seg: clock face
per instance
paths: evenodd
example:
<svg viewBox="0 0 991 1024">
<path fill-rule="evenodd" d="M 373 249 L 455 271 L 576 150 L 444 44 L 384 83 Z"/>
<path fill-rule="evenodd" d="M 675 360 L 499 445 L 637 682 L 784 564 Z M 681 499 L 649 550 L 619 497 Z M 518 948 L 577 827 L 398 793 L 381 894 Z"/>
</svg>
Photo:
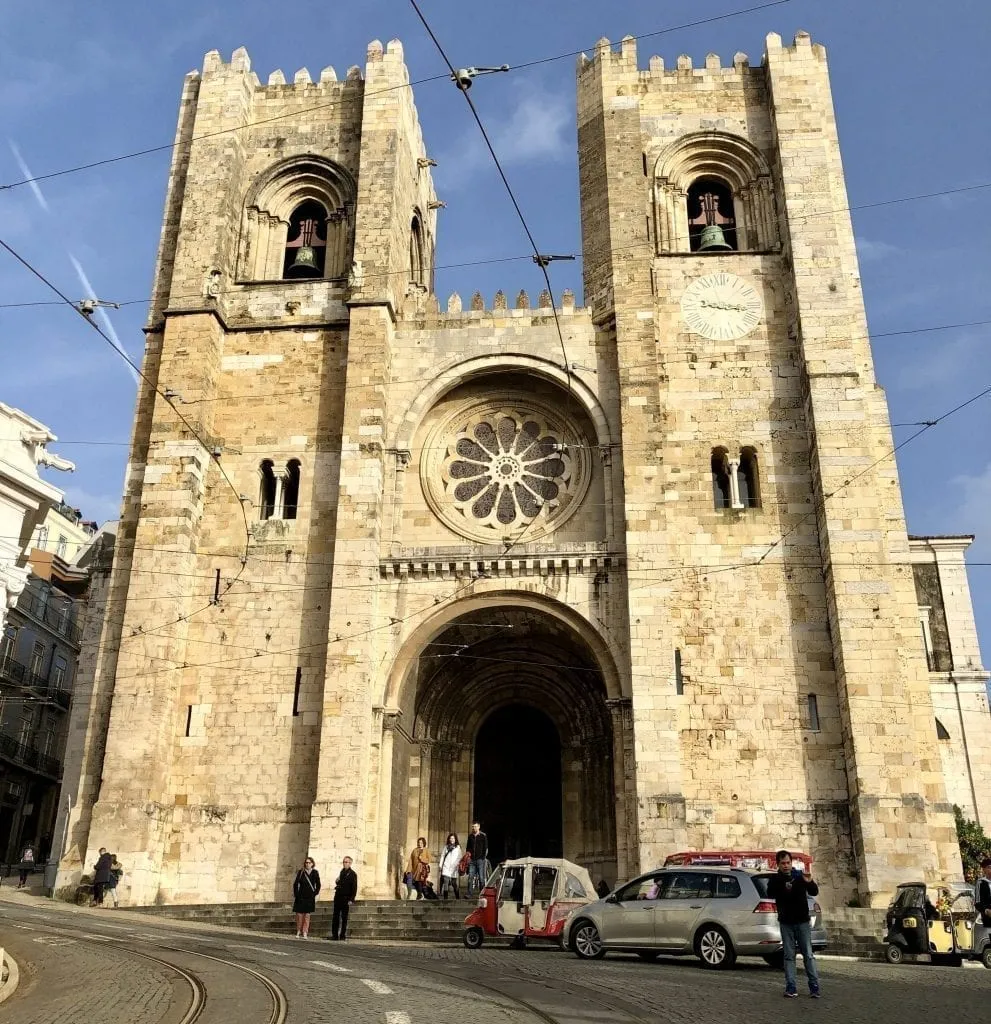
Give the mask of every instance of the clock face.
<svg viewBox="0 0 991 1024">
<path fill-rule="evenodd" d="M 683 319 L 690 330 L 711 340 L 727 341 L 742 338 L 752 331 L 760 321 L 762 313 L 762 305 L 760 297 L 754 288 L 736 275 L 722 272 L 699 277 L 689 285 L 680 301 Z"/>
</svg>

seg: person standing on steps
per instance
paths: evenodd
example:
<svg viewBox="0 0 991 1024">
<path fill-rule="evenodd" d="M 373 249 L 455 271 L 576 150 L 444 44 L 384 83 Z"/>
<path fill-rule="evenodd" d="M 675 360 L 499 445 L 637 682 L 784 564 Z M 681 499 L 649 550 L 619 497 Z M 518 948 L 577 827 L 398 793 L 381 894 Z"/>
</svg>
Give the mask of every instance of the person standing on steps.
<svg viewBox="0 0 991 1024">
<path fill-rule="evenodd" d="M 33 845 L 29 843 L 23 848 L 18 868 L 19 872 L 19 876 L 18 889 L 25 888 L 28 883 L 28 874 L 35 869 L 35 858 Z"/>
<path fill-rule="evenodd" d="M 776 902 L 783 949 L 786 986 L 784 997 L 797 998 L 796 953 L 801 951 L 811 998 L 820 998 L 820 989 L 817 963 L 812 949 L 809 899 L 818 895 L 819 890 L 808 869 L 793 869 L 791 854 L 786 850 L 781 850 L 776 854 L 777 872 L 768 882 L 768 897 Z"/>
<path fill-rule="evenodd" d="M 480 893 L 488 876 L 488 842 L 487 835 L 482 831 L 479 822 L 473 822 L 470 828 L 470 833 L 466 841 L 466 851 L 470 858 L 468 866 L 467 896 L 471 897 L 475 893 Z"/>
<path fill-rule="evenodd" d="M 450 833 L 447 838 L 445 848 L 441 851 L 439 868 L 441 876 L 441 897 L 446 900 L 449 892 L 453 890 L 455 899 L 460 898 L 459 879 L 460 864 L 463 854 L 458 837 L 455 833 Z"/>
<path fill-rule="evenodd" d="M 295 915 L 296 931 L 296 937 L 306 939 L 308 936 L 311 916 L 315 909 L 316 898 L 320 891 L 321 881 L 313 859 L 306 856 L 301 869 L 296 874 L 293 885 L 293 893 L 294 897 L 293 910 Z"/>
<path fill-rule="evenodd" d="M 429 876 L 430 870 L 430 856 L 427 846 L 427 842 L 424 837 L 420 837 L 410 856 L 409 871 L 412 886 L 417 893 L 417 899 L 424 899 L 424 886 Z"/>
<path fill-rule="evenodd" d="M 100 848 L 98 859 L 94 867 L 93 894 L 93 906 L 103 906 L 105 890 L 111 879 L 112 857 L 105 848 Z"/>
<path fill-rule="evenodd" d="M 357 874 L 352 868 L 352 859 L 344 856 L 342 869 L 335 884 L 332 925 L 332 940 L 346 941 L 350 908 L 356 900 L 358 881 Z"/>
</svg>

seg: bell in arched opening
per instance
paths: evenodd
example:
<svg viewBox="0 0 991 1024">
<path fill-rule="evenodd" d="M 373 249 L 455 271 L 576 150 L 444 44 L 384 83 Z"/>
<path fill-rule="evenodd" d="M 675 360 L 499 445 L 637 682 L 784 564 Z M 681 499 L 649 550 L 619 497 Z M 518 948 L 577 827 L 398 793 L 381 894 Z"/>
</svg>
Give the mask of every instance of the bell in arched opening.
<svg viewBox="0 0 991 1024">
<path fill-rule="evenodd" d="M 713 178 L 700 178 L 691 185 L 687 195 L 690 250 L 699 252 L 732 251 L 737 249 L 737 232 L 732 191 L 724 182 Z"/>
<path fill-rule="evenodd" d="M 327 213 L 319 202 L 311 200 L 303 203 L 293 212 L 287 233 L 289 240 L 286 245 L 283 273 L 283 277 L 288 279 L 311 278 L 320 278 L 324 276 L 326 250 L 326 233 Z"/>
</svg>

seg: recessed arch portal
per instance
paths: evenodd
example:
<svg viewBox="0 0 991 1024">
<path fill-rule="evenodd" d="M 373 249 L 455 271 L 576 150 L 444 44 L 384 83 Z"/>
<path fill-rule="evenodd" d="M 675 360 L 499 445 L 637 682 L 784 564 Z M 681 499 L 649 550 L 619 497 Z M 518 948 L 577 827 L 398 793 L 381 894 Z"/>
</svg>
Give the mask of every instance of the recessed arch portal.
<svg viewBox="0 0 991 1024">
<path fill-rule="evenodd" d="M 522 599 L 532 595 L 517 594 L 464 609 L 437 631 L 432 631 L 408 662 L 396 704 L 404 727 L 393 745 L 392 801 L 389 845 L 401 864 L 417 835 L 425 835 L 435 851 L 448 831 L 464 833 L 473 820 L 490 827 L 496 858 L 517 853 L 567 857 L 587 866 L 593 875 L 615 881 L 618 868 L 617 805 L 622 803 L 626 736 L 621 706 L 627 702 L 609 695 L 610 677 L 591 644 L 570 622 Z M 543 808 L 543 827 L 530 812 L 534 803 Z"/>
</svg>

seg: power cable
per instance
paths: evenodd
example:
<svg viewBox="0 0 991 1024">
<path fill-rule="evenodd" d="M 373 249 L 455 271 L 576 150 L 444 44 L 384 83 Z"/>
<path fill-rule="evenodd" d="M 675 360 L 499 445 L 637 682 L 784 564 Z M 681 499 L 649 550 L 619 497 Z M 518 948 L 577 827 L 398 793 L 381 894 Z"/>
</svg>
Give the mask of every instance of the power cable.
<svg viewBox="0 0 991 1024">
<path fill-rule="evenodd" d="M 113 341 L 81 307 L 76 305 L 51 281 L 0 237 L 0 246 L 12 256 L 27 270 L 53 292 L 103 338 L 106 342 L 173 411 L 185 427 L 206 452 L 210 453 L 214 450 L 176 406 L 168 391 L 163 391 L 123 352 L 115 345 Z M 246 513 L 239 494 L 216 455 L 211 455 L 212 460 L 217 466 L 224 480 L 234 495 L 242 515 L 245 534 L 244 550 L 241 561 L 241 568 L 227 588 L 229 590 L 246 568 L 250 546 L 251 535 Z M 218 594 L 216 599 L 203 607 L 172 620 L 170 624 L 186 621 L 212 606 L 222 595 Z"/>
<path fill-rule="evenodd" d="M 28 184 L 117 163 L 142 156 L 168 151 L 203 140 L 292 117 L 301 117 L 339 104 L 342 100 L 337 99 L 300 110 L 295 110 L 232 127 L 209 132 L 184 140 L 142 149 L 62 169 L 0 185 L 0 191 L 9 190 Z M 657 31 L 642 34 L 633 38 L 644 39 L 669 33 L 682 29 L 709 24 L 791 2 L 791 0 L 778 0 L 772 2 Z M 442 74 L 423 78 L 404 84 L 370 92 L 365 94 L 366 99 L 399 89 L 414 88 L 420 85 L 447 79 L 447 75 Z M 520 70 L 573 56 L 583 51 L 578 51 L 535 60 L 516 65 L 514 69 Z"/>
</svg>

